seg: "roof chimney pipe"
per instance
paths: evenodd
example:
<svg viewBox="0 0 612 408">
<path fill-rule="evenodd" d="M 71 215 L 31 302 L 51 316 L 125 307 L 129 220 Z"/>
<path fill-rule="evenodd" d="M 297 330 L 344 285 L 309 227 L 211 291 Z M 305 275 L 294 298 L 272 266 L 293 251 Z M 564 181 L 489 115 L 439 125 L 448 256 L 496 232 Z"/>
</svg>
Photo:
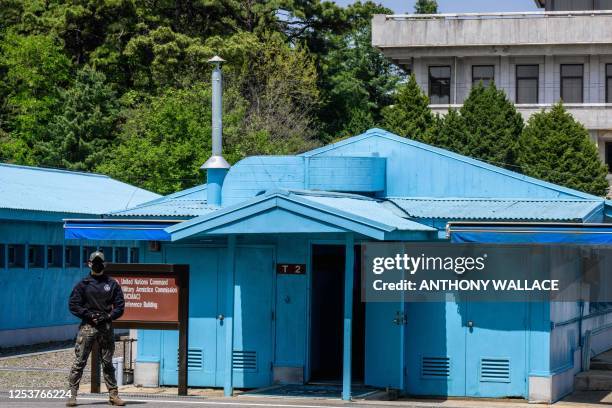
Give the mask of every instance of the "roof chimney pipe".
<svg viewBox="0 0 612 408">
<path fill-rule="evenodd" d="M 222 80 L 221 63 L 225 61 L 217 55 L 207 61 L 214 66 L 212 73 L 212 155 L 200 168 L 205 169 L 207 173 L 207 203 L 210 205 L 221 206 L 222 188 L 224 178 L 230 166 L 228 162 L 222 157 Z"/>
</svg>

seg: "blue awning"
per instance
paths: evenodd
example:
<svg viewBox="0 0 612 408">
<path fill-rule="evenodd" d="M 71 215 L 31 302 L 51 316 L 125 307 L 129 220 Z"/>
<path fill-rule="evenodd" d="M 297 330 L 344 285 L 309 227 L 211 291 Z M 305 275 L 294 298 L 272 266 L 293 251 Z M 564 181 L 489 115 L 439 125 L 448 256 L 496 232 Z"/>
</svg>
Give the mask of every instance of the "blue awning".
<svg viewBox="0 0 612 408">
<path fill-rule="evenodd" d="M 111 240 L 136 240 L 159 241 L 170 241 L 170 235 L 164 230 L 168 227 L 176 224 L 180 221 L 170 220 L 127 220 L 105 219 L 83 220 L 69 220 L 64 220 L 65 239 Z"/>
<path fill-rule="evenodd" d="M 567 244 L 590 245 L 612 245 L 612 224 L 564 224 L 520 223 L 448 223 L 448 232 L 452 243 L 487 243 L 510 244 Z"/>
</svg>

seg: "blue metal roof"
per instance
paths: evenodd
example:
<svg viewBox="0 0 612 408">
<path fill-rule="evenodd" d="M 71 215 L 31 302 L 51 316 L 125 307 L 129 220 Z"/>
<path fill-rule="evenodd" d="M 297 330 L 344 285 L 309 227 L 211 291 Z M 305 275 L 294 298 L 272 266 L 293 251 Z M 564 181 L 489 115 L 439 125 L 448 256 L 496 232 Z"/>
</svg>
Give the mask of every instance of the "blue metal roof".
<svg viewBox="0 0 612 408">
<path fill-rule="evenodd" d="M 588 200 L 540 199 L 536 200 L 524 199 L 499 199 L 439 198 L 403 198 L 387 198 L 393 203 L 398 206 L 410 216 L 416 218 L 442 219 L 449 220 L 526 220 L 549 221 L 585 221 L 594 213 L 601 209 L 603 205 L 603 200 Z"/>
<path fill-rule="evenodd" d="M 173 241 L 199 235 L 237 233 L 293 233 L 318 232 L 335 232 L 352 231 L 378 239 L 389 239 L 400 238 L 402 233 L 420 234 L 421 239 L 427 234 L 438 231 L 436 229 L 408 219 L 399 211 L 388 207 L 381 201 L 357 195 L 308 191 L 272 190 L 240 203 L 219 209 L 213 212 L 167 228 Z"/>
<path fill-rule="evenodd" d="M 431 228 L 421 224 L 409 220 L 407 215 L 400 210 L 391 206 L 384 205 L 383 201 L 374 199 L 367 197 L 354 194 L 347 194 L 305 190 L 297 191 L 289 191 L 289 195 L 296 195 L 318 204 L 326 206 L 332 209 L 379 222 L 383 224 L 393 226 L 399 230 L 431 230 Z"/>
<path fill-rule="evenodd" d="M 22 210 L 82 214 L 102 214 L 140 204 L 160 197 L 159 195 L 113 179 L 105 175 L 54 169 L 4 164 L 0 164 L 0 209 Z"/>
<path fill-rule="evenodd" d="M 206 214 L 216 210 L 218 207 L 212 206 L 207 204 L 206 193 L 206 185 L 203 184 L 162 197 L 136 206 L 125 210 L 110 212 L 109 216 L 117 217 L 121 216 L 128 217 L 138 216 L 139 217 L 194 217 Z"/>
</svg>

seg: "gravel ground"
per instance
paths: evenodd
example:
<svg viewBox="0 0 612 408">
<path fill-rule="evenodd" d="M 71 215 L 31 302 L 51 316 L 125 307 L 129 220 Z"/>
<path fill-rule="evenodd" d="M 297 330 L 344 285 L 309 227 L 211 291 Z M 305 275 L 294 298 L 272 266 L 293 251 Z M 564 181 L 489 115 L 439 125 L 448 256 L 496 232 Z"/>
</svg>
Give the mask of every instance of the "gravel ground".
<svg viewBox="0 0 612 408">
<path fill-rule="evenodd" d="M 68 350 L 60 350 L 36 355 L 20 357 L 16 356 L 11 358 L 0 360 L 0 391 L 7 391 L 13 389 L 35 388 L 40 389 L 64 389 L 67 385 L 67 375 L 74 358 L 74 351 L 72 348 Z M 90 383 L 90 362 L 89 360 L 80 384 Z M 116 342 L 114 357 L 123 357 L 123 342 Z M 22 371 L 18 369 L 33 369 L 35 370 Z"/>
</svg>

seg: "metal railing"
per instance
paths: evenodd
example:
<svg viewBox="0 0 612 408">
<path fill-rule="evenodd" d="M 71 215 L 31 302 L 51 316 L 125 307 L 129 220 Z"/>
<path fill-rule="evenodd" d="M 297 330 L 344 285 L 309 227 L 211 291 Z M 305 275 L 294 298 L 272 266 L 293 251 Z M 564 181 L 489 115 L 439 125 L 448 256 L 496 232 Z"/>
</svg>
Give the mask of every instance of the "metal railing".
<svg viewBox="0 0 612 408">
<path fill-rule="evenodd" d="M 453 13 L 431 14 L 401 14 L 385 15 L 386 19 L 391 20 L 471 20 L 494 19 L 540 18 L 561 17 L 596 16 L 612 16 L 612 10 L 588 10 L 584 11 L 551 11 L 547 12 L 543 11 L 525 12 L 498 12 L 476 13 Z"/>
</svg>

